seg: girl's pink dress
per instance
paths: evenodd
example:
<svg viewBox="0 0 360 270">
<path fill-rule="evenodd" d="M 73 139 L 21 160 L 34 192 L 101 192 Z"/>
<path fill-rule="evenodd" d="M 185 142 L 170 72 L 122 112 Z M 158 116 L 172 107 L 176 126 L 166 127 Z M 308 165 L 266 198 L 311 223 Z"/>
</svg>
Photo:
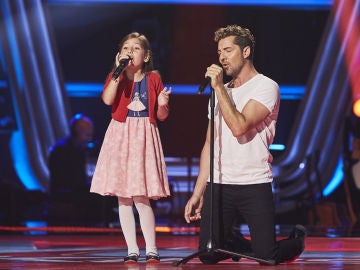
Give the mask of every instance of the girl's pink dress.
<svg viewBox="0 0 360 270">
<path fill-rule="evenodd" d="M 126 122 L 119 122 L 113 119 L 111 121 L 106 132 L 93 177 L 90 192 L 101 194 L 129 198 L 135 196 L 143 196 L 154 199 L 169 196 L 170 194 L 165 162 L 158 128 L 155 124 L 151 124 L 148 117 L 127 117 Z"/>
</svg>

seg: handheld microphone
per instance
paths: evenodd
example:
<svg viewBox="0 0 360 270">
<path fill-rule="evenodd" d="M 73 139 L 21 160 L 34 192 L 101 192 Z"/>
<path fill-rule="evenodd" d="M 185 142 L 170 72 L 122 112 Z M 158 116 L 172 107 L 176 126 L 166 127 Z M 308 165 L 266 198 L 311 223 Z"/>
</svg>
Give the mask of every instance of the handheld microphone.
<svg viewBox="0 0 360 270">
<path fill-rule="evenodd" d="M 198 90 L 198 94 L 202 94 L 210 83 L 211 83 L 211 78 L 207 76 L 205 79 L 200 85 Z"/>
<path fill-rule="evenodd" d="M 112 77 L 115 81 L 117 79 L 123 70 L 128 64 L 132 58 L 128 57 L 130 58 L 127 58 L 121 59 L 118 66 L 114 72 Z"/>
</svg>

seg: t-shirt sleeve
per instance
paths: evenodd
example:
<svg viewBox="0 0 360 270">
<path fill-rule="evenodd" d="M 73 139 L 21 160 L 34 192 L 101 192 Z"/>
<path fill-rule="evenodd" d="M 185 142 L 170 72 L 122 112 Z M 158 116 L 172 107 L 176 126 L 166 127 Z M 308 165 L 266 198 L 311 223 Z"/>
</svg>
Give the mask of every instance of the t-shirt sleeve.
<svg viewBox="0 0 360 270">
<path fill-rule="evenodd" d="M 279 102 L 280 98 L 280 92 L 279 87 L 277 83 L 271 80 L 268 80 L 267 82 L 263 84 L 255 91 L 256 95 L 252 98 L 255 100 L 259 102 L 269 109 L 269 111 L 271 111 L 276 107 Z"/>
</svg>

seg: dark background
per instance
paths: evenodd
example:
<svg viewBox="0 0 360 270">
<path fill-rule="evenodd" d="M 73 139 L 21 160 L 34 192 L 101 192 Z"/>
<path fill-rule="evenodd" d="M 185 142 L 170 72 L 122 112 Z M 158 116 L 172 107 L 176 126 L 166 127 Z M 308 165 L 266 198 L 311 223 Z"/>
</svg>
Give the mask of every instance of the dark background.
<svg viewBox="0 0 360 270">
<path fill-rule="evenodd" d="M 213 40 L 215 29 L 230 24 L 237 24 L 250 28 L 256 38 L 255 57 L 254 63 L 258 71 L 275 80 L 281 85 L 306 85 L 330 11 L 325 9 L 266 7 L 203 5 L 123 4 L 92 4 L 82 5 L 48 4 L 49 20 L 53 29 L 65 82 L 103 83 L 107 74 L 111 68 L 122 37 L 132 31 L 137 31 L 145 34 L 151 42 L 155 66 L 161 73 L 165 86 L 180 84 L 188 84 L 197 85 L 202 82 L 206 67 L 213 63 L 217 63 L 217 45 Z M 193 95 L 177 95 L 174 87 L 171 101 L 172 113 L 165 123 L 159 124 L 166 154 L 173 155 L 198 155 L 204 139 L 207 122 L 207 111 L 208 93 L 201 97 Z M 93 118 L 96 124 L 96 136 L 101 140 L 110 119 L 109 108 L 97 97 L 70 97 L 70 101 L 72 113 L 83 112 Z M 301 99 L 296 99 L 282 100 L 275 143 L 286 144 Z M 198 89 L 194 89 L 195 95 Z"/>
<path fill-rule="evenodd" d="M 64 83 L 91 83 L 102 84 L 111 68 L 121 39 L 127 34 L 133 31 L 144 33 L 151 42 L 155 67 L 161 73 L 165 86 L 188 84 L 196 86 L 202 83 L 206 67 L 213 63 L 217 63 L 217 44 L 213 41 L 214 31 L 229 24 L 237 24 L 250 28 L 256 39 L 254 64 L 259 72 L 277 81 L 279 85 L 295 85 L 306 86 L 330 12 L 329 9 L 272 7 L 253 7 L 249 6 L 138 4 L 64 4 L 48 2 L 48 26 L 52 32 L 56 47 L 57 59 L 59 59 Z M 208 92 L 198 96 L 196 87 L 193 94 L 186 95 L 178 93 L 175 86 L 170 100 L 171 114 L 165 122 L 159 124 L 165 155 L 180 157 L 198 157 L 204 141 L 207 124 L 207 108 L 209 97 Z M 1 152 L 0 163 L 1 194 L 3 207 L 9 202 L 10 208 L 4 207 L 0 217 L 0 222 L 8 224 L 17 224 L 21 218 L 34 218 L 31 213 L 41 213 L 44 194 L 37 192 L 24 193 L 20 181 L 16 177 L 8 144 L 12 129 L 16 129 L 16 123 L 8 123 L 10 126 L 4 128 L 11 132 L 1 132 L 0 148 Z M 95 138 L 101 142 L 111 117 L 110 108 L 101 101 L 100 92 L 94 95 L 84 96 L 68 95 L 71 114 L 84 113 L 93 119 L 95 124 Z M 297 99 L 282 99 L 275 143 L 286 144 L 302 98 Z M 11 94 L 2 89 L 0 103 L 0 117 L 9 114 L 13 115 L 13 108 L 9 108 Z M 281 151 L 273 151 L 275 159 L 281 155 Z"/>
<path fill-rule="evenodd" d="M 225 6 L 187 5 L 150 5 L 138 4 L 70 5 L 50 4 L 48 8 L 50 21 L 54 31 L 57 46 L 63 69 L 65 82 L 103 82 L 107 73 L 111 67 L 121 39 L 128 33 L 132 31 L 138 31 L 145 34 L 151 42 L 156 68 L 160 70 L 165 83 L 180 84 L 198 84 L 202 80 L 204 71 L 207 66 L 217 61 L 216 44 L 213 40 L 214 32 L 217 28 L 230 24 L 238 24 L 249 28 L 254 34 L 257 44 L 255 50 L 255 65 L 259 71 L 274 79 L 280 84 L 290 84 L 305 85 L 307 81 L 330 10 L 272 8 L 268 7 Z"/>
</svg>

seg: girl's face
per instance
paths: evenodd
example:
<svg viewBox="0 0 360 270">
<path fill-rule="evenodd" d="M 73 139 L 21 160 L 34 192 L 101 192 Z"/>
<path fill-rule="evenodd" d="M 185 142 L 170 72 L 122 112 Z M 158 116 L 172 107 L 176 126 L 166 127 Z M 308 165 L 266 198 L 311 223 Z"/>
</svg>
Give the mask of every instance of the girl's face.
<svg viewBox="0 0 360 270">
<path fill-rule="evenodd" d="M 129 64 L 128 68 L 141 69 L 144 63 L 145 62 L 149 61 L 149 57 L 148 52 L 145 52 L 145 51 L 141 45 L 140 40 L 137 38 L 132 38 L 126 41 L 125 41 L 121 49 L 120 53 L 121 57 L 126 55 L 130 57 L 132 59 Z"/>
</svg>

